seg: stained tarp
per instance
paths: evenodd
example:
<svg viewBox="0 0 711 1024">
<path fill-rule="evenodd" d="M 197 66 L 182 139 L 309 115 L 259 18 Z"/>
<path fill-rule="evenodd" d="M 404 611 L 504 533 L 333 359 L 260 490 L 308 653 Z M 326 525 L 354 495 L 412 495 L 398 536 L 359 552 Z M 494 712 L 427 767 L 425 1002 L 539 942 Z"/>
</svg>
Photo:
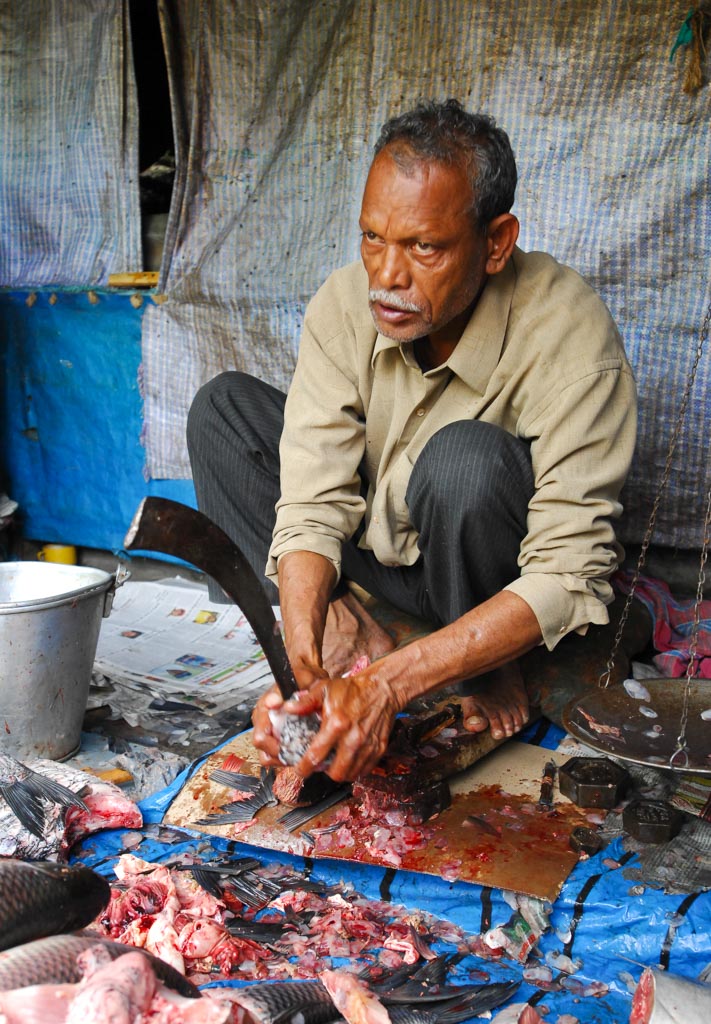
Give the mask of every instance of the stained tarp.
<svg viewBox="0 0 711 1024">
<path fill-rule="evenodd" d="M 0 139 L 0 287 L 87 286 L 107 283 L 109 273 L 140 270 L 142 257 L 138 188 L 138 122 L 126 0 L 33 0 L 32 4 L 0 0 Z"/>
<path fill-rule="evenodd" d="M 178 478 L 190 475 L 183 433 L 190 400 L 200 384 L 225 368 L 242 368 L 286 389 L 293 368 L 305 304 L 329 272 L 358 255 L 357 215 L 371 150 L 381 121 L 421 96 L 458 97 L 470 108 L 491 112 L 511 136 L 521 173 L 516 205 L 523 248 L 546 250 L 583 273 L 605 298 L 621 328 L 639 383 L 642 410 L 637 458 L 626 492 L 627 521 L 622 538 L 641 541 L 709 297 L 711 210 L 708 201 L 711 90 L 683 93 L 684 50 L 670 63 L 669 54 L 689 4 L 664 0 L 590 4 L 583 0 L 552 4 L 539 0 L 445 0 L 435 5 L 422 0 L 239 0 L 199 6 L 192 0 L 161 0 L 160 8 L 172 81 L 178 172 L 160 284 L 169 301 L 148 311 L 144 320 L 148 468 L 152 476 Z M 711 355 L 705 352 L 674 461 L 670 491 L 659 512 L 655 542 L 692 548 L 702 541 L 703 481 L 711 481 L 711 464 L 706 433 Z"/>
<path fill-rule="evenodd" d="M 567 879 L 555 904 L 541 904 L 541 913 L 549 913 L 549 927 L 521 961 L 511 954 L 484 959 L 467 955 L 457 966 L 457 984 L 467 980 L 469 970 L 485 970 L 493 980 L 519 978 L 522 982 L 511 1003 L 532 1003 L 551 1024 L 576 1021 L 580 1024 L 627 1024 L 632 990 L 645 965 L 662 969 L 690 980 L 706 977 L 711 966 L 711 892 L 700 890 L 671 893 L 632 881 L 629 875 L 639 862 L 637 854 L 625 850 L 623 839 L 616 839 L 596 856 L 581 860 Z M 179 861 L 182 854 L 195 854 L 208 861 L 254 855 L 264 864 L 283 863 L 331 884 L 350 885 L 370 899 L 384 900 L 448 920 L 473 936 L 508 927 L 513 918 L 513 893 L 421 874 L 353 862 L 295 857 L 212 836 L 196 835 L 191 841 L 189 832 L 155 827 L 197 764 L 179 774 L 172 785 L 141 802 L 145 825 L 142 841 L 137 846 L 135 833 L 106 832 L 89 836 L 77 856 L 113 881 L 114 860 L 126 849 L 151 862 Z M 564 734 L 552 725 L 541 744 L 554 750 Z M 439 941 L 434 948 L 437 953 L 455 953 L 455 946 Z M 535 724 L 524 733 L 530 743 L 537 741 Z"/>
</svg>

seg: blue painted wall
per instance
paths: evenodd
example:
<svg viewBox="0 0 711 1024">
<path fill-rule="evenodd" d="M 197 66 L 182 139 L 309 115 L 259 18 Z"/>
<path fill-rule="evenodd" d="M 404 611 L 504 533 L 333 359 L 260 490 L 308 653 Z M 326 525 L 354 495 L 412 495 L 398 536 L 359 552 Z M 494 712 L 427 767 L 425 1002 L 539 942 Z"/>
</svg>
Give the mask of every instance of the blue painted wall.
<svg viewBox="0 0 711 1024">
<path fill-rule="evenodd" d="M 141 443 L 142 405 L 139 384 L 141 356 L 141 321 L 149 296 L 107 291 L 12 292 L 0 292 L 0 449 L 2 465 L 2 486 L 19 502 L 23 537 L 119 551 L 135 509 L 145 494 L 159 494 L 194 505 L 194 491 L 190 481 L 145 480 L 144 453 Z"/>
</svg>

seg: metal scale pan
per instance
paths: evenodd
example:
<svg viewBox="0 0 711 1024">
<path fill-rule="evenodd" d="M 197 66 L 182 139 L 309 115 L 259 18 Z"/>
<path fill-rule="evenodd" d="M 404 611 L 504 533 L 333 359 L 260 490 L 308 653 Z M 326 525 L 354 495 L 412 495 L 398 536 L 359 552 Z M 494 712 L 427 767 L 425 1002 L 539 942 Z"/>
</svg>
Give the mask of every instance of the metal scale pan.
<svg viewBox="0 0 711 1024">
<path fill-rule="evenodd" d="M 648 678 L 639 684 L 650 696 L 632 697 L 622 684 L 594 690 L 567 706 L 563 714 L 564 725 L 573 736 L 603 754 L 642 765 L 700 774 L 711 774 L 711 680 L 693 679 L 690 684 L 686 733 L 686 756 L 680 753 L 669 763 L 677 748 L 686 686 L 686 678 Z"/>
<path fill-rule="evenodd" d="M 643 765 L 697 774 L 711 774 L 711 681 L 692 677 L 647 679 L 639 683 L 630 679 L 621 685 L 609 685 L 610 675 L 626 618 L 653 534 L 658 507 L 672 470 L 672 460 L 682 427 L 704 345 L 711 328 L 711 303 L 709 303 L 700 332 L 695 355 L 681 400 L 663 471 L 640 552 L 637 567 L 622 615 L 621 622 L 600 687 L 571 703 L 563 712 L 563 722 L 569 733 L 590 747 L 606 755 Z M 690 666 L 696 653 L 707 560 L 711 549 L 711 486 L 707 495 L 694 617 L 689 647 Z"/>
</svg>

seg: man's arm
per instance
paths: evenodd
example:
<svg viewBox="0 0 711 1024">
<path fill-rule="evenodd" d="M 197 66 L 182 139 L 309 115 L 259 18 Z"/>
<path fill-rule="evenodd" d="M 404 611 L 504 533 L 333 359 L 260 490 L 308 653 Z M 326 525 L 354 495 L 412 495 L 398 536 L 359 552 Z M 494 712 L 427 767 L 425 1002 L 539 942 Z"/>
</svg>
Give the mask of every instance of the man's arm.
<svg viewBox="0 0 711 1024">
<path fill-rule="evenodd" d="M 352 779 L 372 769 L 384 753 L 396 716 L 412 699 L 497 668 L 520 656 L 540 642 L 541 632 L 537 619 L 526 602 L 514 594 L 502 591 L 453 623 L 375 662 L 356 675 L 342 679 L 319 679 L 311 686 L 308 698 L 286 704 L 284 709 L 298 712 L 323 711 L 323 723 L 320 731 L 297 767 L 300 774 L 307 776 L 334 751 L 328 774 L 336 780 Z M 262 699 L 262 716 L 255 715 L 255 743 L 270 756 L 271 751 L 256 732 L 263 732 L 263 715 L 269 713 Z"/>
</svg>

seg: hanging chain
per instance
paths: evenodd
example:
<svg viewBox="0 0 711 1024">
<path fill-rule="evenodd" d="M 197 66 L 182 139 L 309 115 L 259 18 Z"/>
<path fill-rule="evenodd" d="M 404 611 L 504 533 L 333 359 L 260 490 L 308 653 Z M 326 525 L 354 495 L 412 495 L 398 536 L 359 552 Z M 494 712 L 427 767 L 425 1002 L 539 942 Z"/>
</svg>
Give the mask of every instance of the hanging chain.
<svg viewBox="0 0 711 1024">
<path fill-rule="evenodd" d="M 676 748 L 669 760 L 670 767 L 682 768 L 687 767 L 689 762 L 686 738 L 692 681 L 694 673 L 700 623 L 700 612 L 706 578 L 705 571 L 710 540 L 711 526 L 711 487 L 707 496 L 706 513 L 704 523 L 704 532 L 692 627 L 691 631 L 680 727 Z"/>
<path fill-rule="evenodd" d="M 681 401 L 674 429 L 672 434 L 661 480 L 653 504 L 637 563 L 612 646 L 604 671 L 597 682 L 599 686 L 605 688 L 609 686 L 616 655 L 619 648 L 631 606 L 652 537 L 660 503 L 671 473 L 673 456 L 678 442 L 705 341 L 708 337 L 711 320 L 711 301 L 704 318 L 693 363 Z"/>
</svg>

